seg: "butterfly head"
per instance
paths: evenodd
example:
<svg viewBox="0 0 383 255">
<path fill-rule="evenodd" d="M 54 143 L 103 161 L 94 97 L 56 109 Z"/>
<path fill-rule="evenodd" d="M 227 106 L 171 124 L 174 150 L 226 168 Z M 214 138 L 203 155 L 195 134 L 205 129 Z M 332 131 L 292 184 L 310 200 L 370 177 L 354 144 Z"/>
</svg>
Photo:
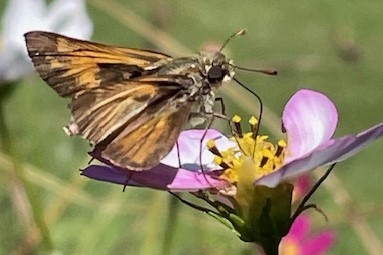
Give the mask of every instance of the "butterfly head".
<svg viewBox="0 0 383 255">
<path fill-rule="evenodd" d="M 204 75 L 210 84 L 217 87 L 221 85 L 224 82 L 230 81 L 234 77 L 235 73 L 234 68 L 232 65 L 232 60 L 227 59 L 225 55 L 218 51 L 213 52 L 205 52 L 201 53 L 199 61 L 200 61 L 201 71 L 202 75 Z"/>
</svg>

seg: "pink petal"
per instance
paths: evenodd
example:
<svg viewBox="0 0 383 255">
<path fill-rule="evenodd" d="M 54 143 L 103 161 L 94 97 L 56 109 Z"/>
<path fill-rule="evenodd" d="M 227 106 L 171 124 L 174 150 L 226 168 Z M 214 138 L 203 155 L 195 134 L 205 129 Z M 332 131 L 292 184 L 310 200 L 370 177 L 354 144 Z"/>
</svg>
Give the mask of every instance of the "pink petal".
<svg viewBox="0 0 383 255">
<path fill-rule="evenodd" d="M 288 163 L 278 170 L 257 180 L 255 185 L 265 185 L 270 187 L 274 187 L 283 180 L 288 178 L 297 176 L 312 170 L 320 166 L 329 165 L 342 161 L 352 156 L 364 148 L 372 142 L 383 135 L 383 122 L 373 127 L 358 134 L 346 136 L 333 140 L 329 141 L 309 154 L 301 158 L 296 159 Z"/>
<path fill-rule="evenodd" d="M 220 167 L 212 163 L 214 159 L 214 155 L 206 148 L 207 141 L 211 140 L 215 140 L 217 146 L 219 150 L 225 150 L 231 147 L 235 147 L 235 143 L 231 141 L 224 135 L 218 131 L 213 129 L 209 129 L 206 134 L 202 143 L 202 155 L 200 149 L 201 143 L 201 139 L 205 132 L 205 129 L 198 130 L 198 129 L 182 131 L 178 139 L 179 153 L 176 144 L 171 151 L 160 163 L 177 168 L 179 167 L 179 160 L 183 168 L 192 169 L 201 169 L 201 162 L 205 169 L 216 169 Z M 200 153 L 202 156 L 202 162 L 199 161 Z M 180 160 L 177 158 L 180 157 Z"/>
<path fill-rule="evenodd" d="M 311 176 L 307 175 L 302 175 L 297 178 L 296 182 L 294 185 L 294 200 L 301 199 L 310 189 L 312 185 L 312 181 Z"/>
<path fill-rule="evenodd" d="M 204 174 L 200 172 L 192 172 L 188 170 L 183 169 L 179 169 L 174 179 L 171 184 L 167 185 L 167 188 L 173 191 L 181 191 L 185 192 L 186 191 L 191 192 L 205 189 L 209 189 L 213 188 L 222 189 L 228 187 L 229 183 L 223 180 L 218 179 L 217 177 L 215 178 L 206 173 Z"/>
<path fill-rule="evenodd" d="M 299 91 L 293 95 L 286 105 L 282 116 L 283 126 L 287 133 L 288 139 L 288 151 L 290 154 L 286 160 L 287 162 L 302 156 L 310 152 L 322 144 L 330 140 L 334 133 L 336 128 L 338 118 L 337 111 L 333 103 L 324 95 L 318 92 L 304 89 Z"/>
<path fill-rule="evenodd" d="M 287 236 L 288 237 L 293 239 L 300 240 L 304 239 L 308 233 L 311 227 L 311 223 L 309 217 L 305 216 L 306 215 L 301 214 L 294 222 L 292 225 L 290 230 Z"/>
<path fill-rule="evenodd" d="M 89 178 L 123 185 L 132 186 L 148 187 L 161 190 L 184 191 L 196 191 L 202 189 L 212 188 L 214 187 L 219 188 L 228 186 L 226 182 L 215 178 L 219 173 L 214 171 L 205 173 L 188 171 L 184 169 L 177 169 L 161 164 L 150 170 L 142 171 L 132 171 L 115 168 L 109 166 L 93 165 L 89 166 L 82 171 L 82 175 L 86 176 Z"/>
<path fill-rule="evenodd" d="M 326 254 L 333 245 L 336 239 L 336 234 L 332 231 L 325 231 L 318 234 L 315 238 L 314 236 L 311 240 L 307 240 L 304 242 L 302 242 L 301 250 L 301 254 L 304 255 L 304 254 L 317 255 Z"/>
</svg>

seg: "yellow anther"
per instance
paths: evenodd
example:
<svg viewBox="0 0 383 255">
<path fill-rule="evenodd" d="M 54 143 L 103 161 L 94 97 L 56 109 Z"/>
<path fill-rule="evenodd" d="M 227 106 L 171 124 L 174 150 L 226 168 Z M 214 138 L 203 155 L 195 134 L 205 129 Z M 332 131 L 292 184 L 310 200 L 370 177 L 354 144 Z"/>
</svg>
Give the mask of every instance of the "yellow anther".
<svg viewBox="0 0 383 255">
<path fill-rule="evenodd" d="M 241 117 L 239 115 L 235 115 L 232 117 L 232 121 L 235 123 L 237 123 L 241 122 Z"/>
<path fill-rule="evenodd" d="M 214 157 L 214 162 L 216 165 L 220 165 L 223 161 L 221 157 L 217 156 Z"/>
<path fill-rule="evenodd" d="M 234 128 L 233 132 L 237 134 L 237 136 L 241 138 L 243 135 L 241 125 L 241 117 L 238 115 L 234 115 L 232 118 L 232 120 L 234 124 Z"/>
<path fill-rule="evenodd" d="M 278 146 L 277 150 L 275 154 L 276 157 L 279 157 L 287 146 L 287 143 L 283 140 L 279 140 L 278 142 Z"/>
<path fill-rule="evenodd" d="M 211 139 L 211 141 L 210 139 L 207 143 L 207 146 L 210 152 L 211 152 L 215 155 L 221 157 L 222 157 L 222 154 L 221 153 L 216 146 L 216 145 L 215 141 Z"/>
<path fill-rule="evenodd" d="M 262 142 L 268 139 L 270 137 L 266 135 L 261 135 L 263 136 L 259 136 L 257 140 L 259 140 L 259 142 Z"/>
<path fill-rule="evenodd" d="M 252 137 L 253 133 L 252 132 L 248 132 L 244 134 L 244 139 L 254 139 Z"/>
<path fill-rule="evenodd" d="M 249 120 L 249 124 L 253 126 L 257 125 L 258 123 L 258 119 L 256 117 L 252 116 Z"/>
<path fill-rule="evenodd" d="M 278 146 L 283 147 L 283 148 L 287 147 L 287 144 L 285 140 L 279 140 L 278 142 Z"/>
<path fill-rule="evenodd" d="M 208 139 L 207 146 L 210 150 L 211 149 L 217 146 L 216 145 L 216 144 L 214 140 L 210 139 L 209 141 Z"/>
</svg>

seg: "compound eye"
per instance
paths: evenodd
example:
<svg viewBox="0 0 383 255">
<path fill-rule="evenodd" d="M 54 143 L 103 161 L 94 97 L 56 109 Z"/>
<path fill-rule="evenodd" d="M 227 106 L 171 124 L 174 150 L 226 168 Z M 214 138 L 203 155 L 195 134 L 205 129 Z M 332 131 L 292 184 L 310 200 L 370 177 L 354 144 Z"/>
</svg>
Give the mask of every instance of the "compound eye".
<svg viewBox="0 0 383 255">
<path fill-rule="evenodd" d="M 226 71 L 221 68 L 223 67 L 219 65 L 217 66 L 212 66 L 208 72 L 207 77 L 209 82 L 213 82 L 222 81 L 226 73 Z"/>
</svg>

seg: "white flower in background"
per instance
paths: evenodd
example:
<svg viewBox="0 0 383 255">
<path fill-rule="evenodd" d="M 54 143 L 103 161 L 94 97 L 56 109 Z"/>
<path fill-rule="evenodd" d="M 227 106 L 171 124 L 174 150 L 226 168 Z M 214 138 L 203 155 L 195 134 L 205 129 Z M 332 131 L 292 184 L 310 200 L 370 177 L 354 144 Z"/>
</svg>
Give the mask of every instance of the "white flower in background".
<svg viewBox="0 0 383 255">
<path fill-rule="evenodd" d="M 85 1 L 81 0 L 56 0 L 47 6 L 45 0 L 9 0 L 2 17 L 2 23 L 0 38 L 0 83 L 15 81 L 33 70 L 33 67 L 28 57 L 23 34 L 32 30 L 39 30 L 55 32 L 80 39 L 89 39 L 93 30 L 93 25 L 91 20 L 86 11 Z"/>
</svg>

